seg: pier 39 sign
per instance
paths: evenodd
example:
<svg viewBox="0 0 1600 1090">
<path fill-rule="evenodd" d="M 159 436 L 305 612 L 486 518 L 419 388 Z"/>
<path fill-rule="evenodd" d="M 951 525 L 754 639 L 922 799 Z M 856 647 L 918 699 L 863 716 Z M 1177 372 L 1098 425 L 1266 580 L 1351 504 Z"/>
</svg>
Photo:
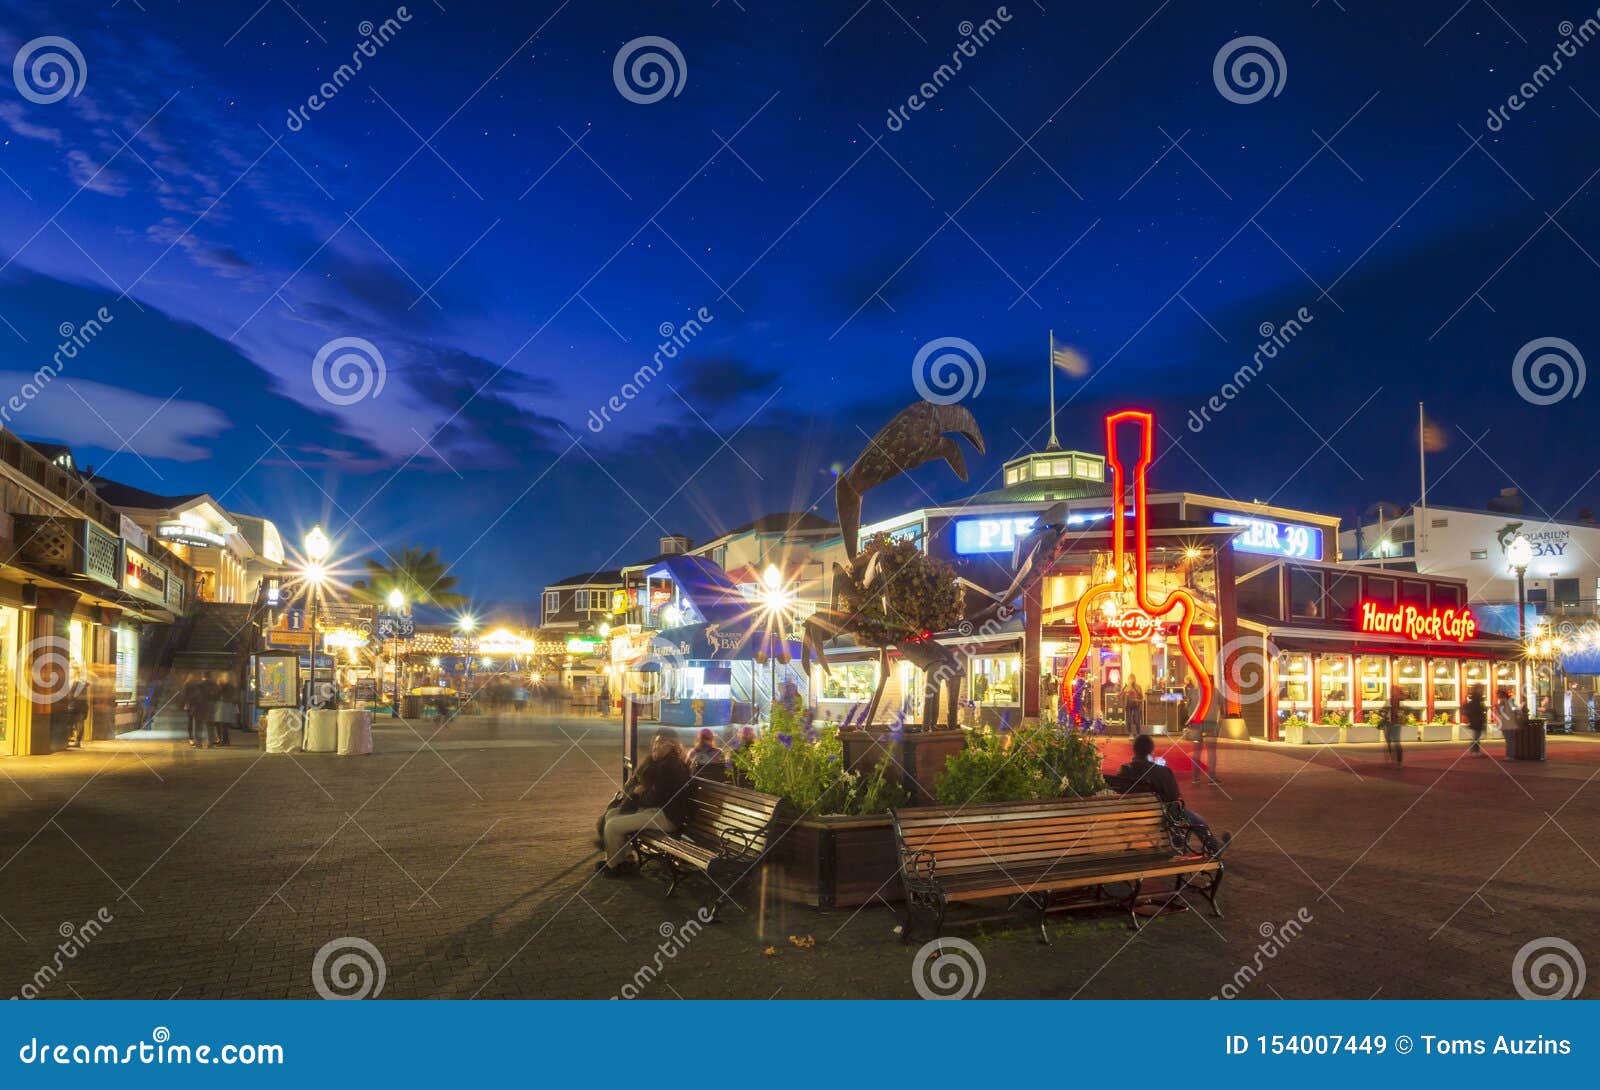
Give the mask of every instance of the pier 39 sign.
<svg viewBox="0 0 1600 1090">
<path fill-rule="evenodd" d="M 1362 633 L 1398 635 L 1413 641 L 1445 641 L 1464 643 L 1476 636 L 1477 623 L 1470 610 L 1465 608 L 1425 609 L 1410 605 L 1390 606 L 1369 601 L 1361 603 L 1357 627 Z"/>
</svg>

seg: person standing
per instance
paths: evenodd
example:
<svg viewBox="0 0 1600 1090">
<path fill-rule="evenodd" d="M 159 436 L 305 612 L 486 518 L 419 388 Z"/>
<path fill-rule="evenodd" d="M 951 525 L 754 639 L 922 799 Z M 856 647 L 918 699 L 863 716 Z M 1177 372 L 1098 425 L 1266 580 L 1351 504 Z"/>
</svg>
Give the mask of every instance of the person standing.
<svg viewBox="0 0 1600 1090">
<path fill-rule="evenodd" d="M 71 672 L 71 678 L 65 696 L 65 710 L 69 728 L 67 748 L 81 748 L 89 709 L 89 687 L 84 678 L 82 668 L 74 665 Z"/>
<path fill-rule="evenodd" d="M 1143 733 L 1144 705 L 1144 692 L 1136 676 L 1130 675 L 1129 681 L 1124 693 L 1124 711 L 1127 730 L 1130 736 L 1136 737 Z"/>
<path fill-rule="evenodd" d="M 1485 756 L 1481 743 L 1482 737 L 1487 728 L 1488 710 L 1484 686 L 1479 683 L 1470 686 L 1468 700 L 1464 711 L 1465 721 L 1472 738 L 1469 752 L 1479 756 Z"/>
<path fill-rule="evenodd" d="M 1401 736 L 1405 715 L 1402 700 L 1402 692 L 1397 684 L 1391 688 L 1388 710 L 1384 727 L 1385 737 L 1386 756 L 1394 761 L 1397 766 L 1403 766 L 1403 748 Z"/>
<path fill-rule="evenodd" d="M 238 709 L 237 690 L 232 681 L 225 674 L 216 686 L 216 699 L 213 705 L 213 723 L 218 745 L 224 748 L 231 745 L 230 730 L 237 721 Z"/>
<path fill-rule="evenodd" d="M 203 697 L 201 682 L 193 675 L 186 675 L 177 695 L 178 706 L 185 714 L 187 721 L 188 743 L 191 748 L 200 748 L 202 738 L 210 735 L 202 735 L 203 723 L 203 713 L 201 704 Z"/>
</svg>

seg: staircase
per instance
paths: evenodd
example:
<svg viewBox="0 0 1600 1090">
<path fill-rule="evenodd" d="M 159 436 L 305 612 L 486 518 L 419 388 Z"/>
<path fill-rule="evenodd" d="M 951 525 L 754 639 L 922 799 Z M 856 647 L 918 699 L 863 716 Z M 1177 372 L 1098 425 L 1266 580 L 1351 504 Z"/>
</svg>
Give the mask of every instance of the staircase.
<svg viewBox="0 0 1600 1090">
<path fill-rule="evenodd" d="M 196 606 L 183 641 L 173 654 L 172 669 L 178 673 L 208 671 L 237 673 L 242 670 L 245 658 L 255 646 L 257 630 L 253 616 L 254 606 L 248 603 L 199 602 Z"/>
</svg>

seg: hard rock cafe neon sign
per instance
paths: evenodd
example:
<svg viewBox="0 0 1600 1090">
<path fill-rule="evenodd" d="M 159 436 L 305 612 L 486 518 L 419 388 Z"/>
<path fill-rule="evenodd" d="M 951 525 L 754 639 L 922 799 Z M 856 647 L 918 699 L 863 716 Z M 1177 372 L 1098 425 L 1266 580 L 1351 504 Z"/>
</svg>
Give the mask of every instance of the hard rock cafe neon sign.
<svg viewBox="0 0 1600 1090">
<path fill-rule="evenodd" d="M 1476 637 L 1477 621 L 1467 608 L 1425 609 L 1410 605 L 1392 606 L 1368 601 L 1361 603 L 1358 619 L 1358 631 L 1370 634 L 1398 635 L 1413 641 L 1444 641 L 1464 643 Z"/>
<path fill-rule="evenodd" d="M 1112 514 L 1110 532 L 1113 553 L 1108 580 L 1090 587 L 1076 602 L 1077 649 L 1062 677 L 1062 701 L 1072 710 L 1074 702 L 1073 683 L 1088 657 L 1091 642 L 1097 638 L 1124 643 L 1144 642 L 1175 627 L 1178 644 L 1200 691 L 1188 723 L 1200 723 L 1209 710 L 1214 690 L 1213 679 L 1193 645 L 1192 632 L 1197 612 L 1195 598 L 1185 587 L 1172 590 L 1159 602 L 1152 596 L 1148 583 L 1147 471 L 1153 460 L 1153 415 L 1147 411 L 1125 410 L 1106 416 L 1107 460 L 1112 469 Z M 1119 608 L 1126 591 L 1126 474 L 1116 442 L 1119 426 L 1133 426 L 1140 438 L 1140 454 L 1133 471 L 1134 549 L 1132 606 Z M 1106 602 L 1113 603 L 1109 618 L 1104 610 Z"/>
</svg>

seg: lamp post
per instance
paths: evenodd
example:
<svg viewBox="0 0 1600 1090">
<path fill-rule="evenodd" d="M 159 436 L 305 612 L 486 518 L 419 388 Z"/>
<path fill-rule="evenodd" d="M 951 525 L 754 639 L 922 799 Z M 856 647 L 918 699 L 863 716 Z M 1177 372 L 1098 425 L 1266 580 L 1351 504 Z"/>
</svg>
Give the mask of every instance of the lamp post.
<svg viewBox="0 0 1600 1090">
<path fill-rule="evenodd" d="M 1525 573 L 1533 558 L 1533 547 L 1525 536 L 1519 534 L 1507 545 L 1506 554 L 1508 562 L 1517 577 L 1518 640 L 1525 660 L 1527 654 L 1525 610 Z M 1518 667 L 1520 696 L 1523 703 L 1523 718 L 1527 719 L 1531 701 L 1531 686 L 1524 660 L 1519 660 Z"/>
<path fill-rule="evenodd" d="M 400 589 L 396 588 L 390 591 L 387 597 L 387 603 L 395 623 L 391 629 L 391 655 L 394 674 L 393 702 L 391 710 L 391 717 L 400 717 L 400 665 L 398 657 L 398 619 L 406 604 L 405 596 Z"/>
<path fill-rule="evenodd" d="M 312 599 L 310 639 L 310 683 L 307 697 L 308 711 L 310 702 L 315 699 L 316 689 L 318 642 L 318 618 L 321 585 L 325 577 L 324 564 L 331 551 L 331 542 L 318 524 L 306 536 L 303 542 L 304 552 L 309 562 L 305 570 L 306 579 L 310 586 Z"/>
<path fill-rule="evenodd" d="M 469 613 L 462 616 L 458 621 L 457 627 L 466 641 L 466 662 L 464 678 L 464 687 L 470 702 L 471 696 L 472 664 L 473 660 L 472 635 L 476 627 L 476 619 Z"/>
<path fill-rule="evenodd" d="M 786 637 L 790 594 L 784 583 L 782 573 L 775 564 L 769 564 L 763 572 L 760 599 L 767 621 L 766 627 L 769 633 L 776 624 L 781 648 Z M 776 704 L 776 672 L 777 656 L 772 651 L 764 649 L 769 664 L 769 724 Z"/>
</svg>

